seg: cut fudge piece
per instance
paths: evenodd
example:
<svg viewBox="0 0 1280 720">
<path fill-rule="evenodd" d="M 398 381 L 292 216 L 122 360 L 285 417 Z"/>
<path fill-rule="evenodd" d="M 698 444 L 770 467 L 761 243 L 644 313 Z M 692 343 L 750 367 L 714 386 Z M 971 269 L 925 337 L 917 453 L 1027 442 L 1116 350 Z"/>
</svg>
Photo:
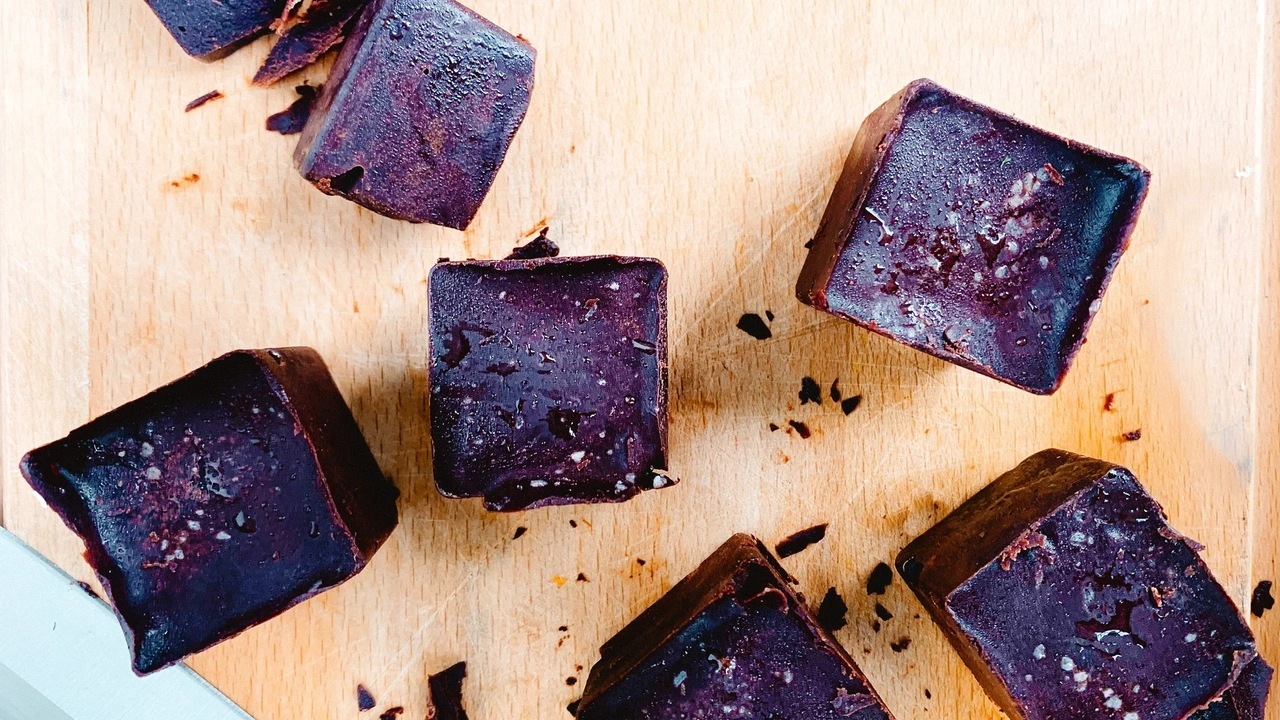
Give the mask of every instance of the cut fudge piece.
<svg viewBox="0 0 1280 720">
<path fill-rule="evenodd" d="M 1238 609 L 1198 556 L 1198 546 L 1169 527 L 1162 510 L 1126 468 L 1054 449 L 1034 455 L 993 482 L 904 549 L 897 559 L 898 569 L 987 691 L 1009 716 L 1022 720 L 1057 718 L 1114 718 L 1118 720 L 1174 720 L 1188 717 L 1217 700 L 1243 708 L 1265 696 L 1271 670 L 1258 659 L 1253 637 Z"/>
<path fill-rule="evenodd" d="M 397 524 L 396 488 L 384 477 L 320 356 L 308 347 L 230 352 L 178 380 L 104 415 L 22 458 L 21 471 L 31 485 L 85 542 L 87 558 L 108 593 L 132 645 L 135 670 L 141 674 L 166 666 L 255 625 L 359 572 Z"/>
<path fill-rule="evenodd" d="M 787 718 L 791 720 L 887 720 L 892 716 L 855 663 L 831 635 L 818 624 L 806 606 L 804 596 L 791 587 L 795 581 L 757 539 L 741 533 L 733 537 L 651 607 L 601 647 L 601 659 L 592 669 L 576 717 L 580 720 L 642 720 L 648 718 Z"/>
<path fill-rule="evenodd" d="M 907 86 L 868 117 L 860 129 L 828 205 L 797 284 L 800 301 L 933 355 L 1035 393 L 1050 394 L 1059 386 L 1085 336 L 1113 270 L 1125 248 L 1147 190 L 1149 173 L 1137 163 L 1057 136 L 953 94 L 925 79 Z"/>
<path fill-rule="evenodd" d="M 624 501 L 645 489 L 662 487 L 675 481 L 658 473 L 666 468 L 667 417 L 666 270 L 657 259 L 612 256 L 438 262 L 429 276 L 430 386 L 431 431 L 435 480 L 440 493 L 452 497 L 483 497 L 488 509 L 504 511 L 571 503 Z"/>
<path fill-rule="evenodd" d="M 535 52 L 531 46 L 451 0 L 372 0 L 356 23 L 333 68 L 294 156 L 301 173 L 325 193 L 337 194 L 388 217 L 466 229 L 486 195 L 528 107 L 533 85 Z"/>
<path fill-rule="evenodd" d="M 186 53 L 203 61 L 212 61 L 224 57 L 267 30 L 282 11 L 285 0 L 239 0 L 232 2 L 225 0 L 147 0 L 148 4 Z"/>
<path fill-rule="evenodd" d="M 315 62 L 323 54 L 340 43 L 366 4 L 368 0 L 313 0 L 308 7 L 296 13 L 291 12 L 282 24 L 278 24 L 279 37 L 253 79 L 255 85 L 270 85 L 291 74 Z"/>
</svg>

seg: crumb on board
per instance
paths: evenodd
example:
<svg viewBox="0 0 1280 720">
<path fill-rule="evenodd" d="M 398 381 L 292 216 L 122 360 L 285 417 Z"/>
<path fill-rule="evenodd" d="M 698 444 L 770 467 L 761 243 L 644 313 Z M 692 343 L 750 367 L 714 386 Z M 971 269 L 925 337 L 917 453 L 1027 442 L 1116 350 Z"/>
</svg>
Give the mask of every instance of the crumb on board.
<svg viewBox="0 0 1280 720">
<path fill-rule="evenodd" d="M 1266 580 L 1262 580 L 1255 588 L 1251 596 L 1250 609 L 1252 615 L 1259 618 L 1263 617 L 1264 613 L 1273 608 L 1275 604 L 1275 600 L 1272 595 L 1271 590 L 1273 585 L 1272 581 Z"/>
<path fill-rule="evenodd" d="M 754 313 L 744 313 L 737 322 L 737 328 L 756 339 L 761 340 L 769 339 L 772 335 L 770 328 L 760 316 Z"/>
<path fill-rule="evenodd" d="M 358 708 L 360 712 L 364 712 L 373 709 L 377 704 L 375 699 L 368 689 L 359 683 L 356 690 Z"/>
<path fill-rule="evenodd" d="M 518 539 L 527 532 L 527 528 L 523 526 L 520 526 L 516 528 L 512 539 Z"/>
<path fill-rule="evenodd" d="M 866 586 L 867 593 L 870 595 L 883 595 L 893 580 L 893 570 L 885 563 L 881 562 L 874 568 L 867 581 Z"/>
<path fill-rule="evenodd" d="M 190 101 L 185 107 L 184 112 L 190 112 L 210 102 L 224 97 L 223 93 L 215 89 Z"/>
<path fill-rule="evenodd" d="M 779 558 L 786 558 L 797 554 L 811 546 L 825 539 L 828 524 L 824 523 L 797 532 L 787 537 L 776 545 L 775 549 Z"/>
<path fill-rule="evenodd" d="M 812 433 L 809 427 L 803 422 L 792 420 L 788 420 L 789 426 L 803 439 L 808 439 L 811 437 Z"/>
<path fill-rule="evenodd" d="M 817 621 L 824 628 L 830 632 L 834 632 L 846 626 L 847 622 L 846 615 L 849 607 L 834 588 L 829 588 L 819 606 L 817 613 Z"/>
<path fill-rule="evenodd" d="M 912 643 L 911 638 L 907 637 L 903 637 L 896 642 L 890 644 L 891 649 L 896 653 L 900 653 L 908 649 Z"/>
<path fill-rule="evenodd" d="M 854 412 L 859 406 L 862 400 L 862 395 L 857 395 L 852 397 L 846 398 L 841 402 L 841 408 L 845 416 L 847 416 Z"/>
<path fill-rule="evenodd" d="M 811 376 L 804 376 L 801 381 L 801 386 L 798 395 L 801 405 L 807 404 L 810 402 L 820 405 L 822 404 L 822 392 L 820 387 L 816 381 Z"/>
<path fill-rule="evenodd" d="M 1131 442 L 1139 440 L 1142 438 L 1142 431 L 1140 427 L 1139 428 L 1122 433 L 1122 439 L 1127 442 Z"/>
</svg>

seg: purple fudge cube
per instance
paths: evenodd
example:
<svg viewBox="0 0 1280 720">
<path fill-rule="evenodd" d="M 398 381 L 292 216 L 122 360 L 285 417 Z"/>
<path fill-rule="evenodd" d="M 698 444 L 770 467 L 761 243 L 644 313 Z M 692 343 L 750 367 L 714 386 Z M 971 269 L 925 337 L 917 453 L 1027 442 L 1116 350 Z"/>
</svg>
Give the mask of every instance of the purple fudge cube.
<svg viewBox="0 0 1280 720">
<path fill-rule="evenodd" d="M 675 481 L 659 473 L 666 468 L 667 425 L 666 270 L 657 259 L 610 256 L 485 261 L 440 262 L 429 276 L 431 426 L 435 483 L 442 494 L 452 497 L 483 497 L 488 509 L 503 511 L 572 503 L 625 501 L 645 489 L 662 487 Z"/>
<path fill-rule="evenodd" d="M 747 534 L 735 535 L 702 564 L 601 648 L 601 660 L 593 667 L 576 716 L 578 720 L 646 720 L 656 718 L 786 718 L 790 720 L 890 720 L 892 716 L 853 660 L 807 609 L 804 597 L 791 586 L 796 582 L 759 541 Z"/>
<path fill-rule="evenodd" d="M 1263 705 L 1271 671 L 1257 655 L 1254 639 L 1239 610 L 1199 557 L 1197 544 L 1169 528 L 1162 510 L 1126 468 L 1054 449 L 1034 455 L 993 482 L 905 548 L 897 558 L 897 568 L 990 695 L 1010 717 L 1020 720 L 1091 718 L 1180 720 L 1200 711 L 1214 713 L 1245 709 L 1245 713 L 1197 717 L 1251 717 L 1246 708 Z"/>
<path fill-rule="evenodd" d="M 86 543 L 86 557 L 101 580 L 132 644 L 135 671 L 142 674 L 157 670 L 264 621 L 359 572 L 397 524 L 396 488 L 385 479 L 320 356 L 313 349 L 297 347 L 229 352 L 186 376 L 77 428 L 65 438 L 27 453 L 20 467 L 28 482 Z"/>
<path fill-rule="evenodd" d="M 224 57 L 267 30 L 284 9 L 284 0 L 147 0 L 148 4 L 186 53 L 203 61 L 212 61 Z"/>
<path fill-rule="evenodd" d="M 797 284 L 797 297 L 803 302 L 915 348 L 1034 393 L 1049 394 L 1058 388 L 1085 336 L 1112 273 L 1125 248 L 1147 190 L 1149 173 L 1137 163 L 1057 136 L 953 94 L 925 79 L 908 86 L 869 116 L 860 129 L 828 205 Z"/>
<path fill-rule="evenodd" d="M 533 85 L 535 52 L 531 46 L 451 0 L 372 0 L 350 32 L 294 154 L 302 175 L 325 193 L 339 195 L 389 217 L 462 229 L 468 226 L 486 195 L 528 107 Z"/>
</svg>

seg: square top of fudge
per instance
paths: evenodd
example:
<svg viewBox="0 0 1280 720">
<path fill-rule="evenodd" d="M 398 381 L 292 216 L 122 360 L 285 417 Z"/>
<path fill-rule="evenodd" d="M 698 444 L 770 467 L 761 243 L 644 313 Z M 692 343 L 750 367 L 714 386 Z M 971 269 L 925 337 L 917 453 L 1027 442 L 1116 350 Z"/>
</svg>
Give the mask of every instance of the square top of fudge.
<svg viewBox="0 0 1280 720">
<path fill-rule="evenodd" d="M 492 510 L 519 510 L 545 505 L 628 500 L 642 489 L 661 487 L 672 482 L 657 472 L 666 468 L 667 420 L 666 271 L 655 259 L 611 256 L 441 262 L 429 274 L 431 426 L 436 486 L 449 497 L 482 497 Z"/>
<path fill-rule="evenodd" d="M 1052 134 L 951 93 L 925 79 L 909 85 L 874 112 L 862 125 L 823 217 L 797 285 L 799 300 L 926 352 L 1035 393 L 1048 394 L 1057 389 L 1082 342 L 1116 264 L 1125 249 L 1147 189 L 1149 173 L 1137 163 Z"/>
<path fill-rule="evenodd" d="M 580 720 L 639 720 L 650 718 L 753 717 L 798 720 L 887 720 L 892 717 L 859 668 L 830 634 L 817 623 L 806 606 L 804 597 L 792 587 L 795 581 L 757 539 L 741 533 L 731 538 L 690 574 L 601 648 L 602 659 L 593 667 L 576 717 Z"/>
<path fill-rule="evenodd" d="M 326 193 L 337 194 L 388 217 L 466 229 L 486 195 L 528 107 L 533 87 L 535 51 L 527 42 L 508 33 L 452 0 L 372 0 L 353 28 L 334 65 L 296 149 L 295 160 L 304 177 Z"/>
<path fill-rule="evenodd" d="M 225 56 L 266 31 L 281 14 L 286 0 L 240 0 L 233 2 L 222 0 L 147 0 L 148 4 L 185 52 L 201 60 L 212 61 Z"/>
<path fill-rule="evenodd" d="M 905 548 L 897 559 L 898 569 L 990 695 L 1010 717 L 1029 720 L 1070 717 L 1163 720 L 1181 719 L 1229 693 L 1257 656 L 1254 639 L 1239 610 L 1199 557 L 1199 546 L 1170 528 L 1161 509 L 1126 468 L 1055 449 L 1034 455 L 993 482 Z"/>
<path fill-rule="evenodd" d="M 77 428 L 65 438 L 27 453 L 20 468 L 30 484 L 85 542 L 88 560 L 100 578 L 130 638 L 137 672 L 150 672 L 227 638 L 359 572 L 397 524 L 396 490 L 383 476 L 320 356 L 307 347 L 230 352 L 184 377 Z"/>
</svg>

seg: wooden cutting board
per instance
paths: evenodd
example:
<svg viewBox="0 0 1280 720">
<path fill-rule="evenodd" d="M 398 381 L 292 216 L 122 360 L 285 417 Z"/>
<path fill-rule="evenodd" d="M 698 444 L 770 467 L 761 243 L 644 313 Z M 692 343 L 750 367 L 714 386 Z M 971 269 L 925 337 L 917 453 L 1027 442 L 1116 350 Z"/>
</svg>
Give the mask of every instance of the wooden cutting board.
<svg viewBox="0 0 1280 720">
<path fill-rule="evenodd" d="M 477 11 L 530 40 L 539 52 L 535 100 L 485 205 L 467 233 L 391 221 L 315 191 L 291 168 L 294 140 L 264 131 L 264 118 L 292 102 L 291 84 L 265 91 L 247 85 L 269 45 L 265 40 L 211 66 L 184 57 L 141 0 L 0 1 L 0 509 L 3 525 L 85 580 L 80 544 L 25 486 L 15 469 L 21 453 L 232 348 L 306 344 L 324 354 L 383 468 L 403 490 L 400 527 L 367 570 L 353 581 L 191 660 L 191 665 L 260 720 L 357 717 L 357 682 L 413 719 L 425 717 L 426 676 L 464 658 L 470 666 L 465 698 L 474 719 L 566 720 L 600 644 L 737 530 L 771 542 L 814 523 L 831 523 L 826 541 L 784 562 L 814 600 L 834 586 L 850 604 L 849 626 L 837 633 L 900 718 L 995 718 L 1000 715 L 899 580 L 874 600 L 863 589 L 868 572 L 966 497 L 1032 452 L 1054 445 L 1129 465 L 1164 505 L 1176 527 L 1206 544 L 1207 561 L 1241 605 L 1259 579 L 1277 579 L 1280 443 L 1280 266 L 1276 177 L 1276 0 L 1057 2 L 1050 0 L 650 0 L 474 0 Z M 1049 129 L 1143 161 L 1155 175 L 1146 209 L 1074 370 L 1056 396 L 1037 398 L 907 349 L 797 304 L 791 287 L 860 120 L 901 86 L 921 75 Z M 431 482 L 427 428 L 426 272 L 437 257 L 498 257 L 545 225 L 568 254 L 607 252 L 659 256 L 670 268 L 673 469 L 684 482 L 619 506 L 581 506 L 502 515 L 438 496 Z M 848 418 L 830 403 L 798 405 L 804 375 L 865 399 Z M 1252 621 L 1268 659 L 1280 662 L 1280 611 Z M 760 342 L 734 328 L 740 314 L 773 312 L 772 339 Z M 214 88 L 227 96 L 187 114 L 185 103 Z M 895 615 L 877 634 L 871 624 L 876 599 Z M 768 429 L 803 420 L 813 437 Z"/>
</svg>

